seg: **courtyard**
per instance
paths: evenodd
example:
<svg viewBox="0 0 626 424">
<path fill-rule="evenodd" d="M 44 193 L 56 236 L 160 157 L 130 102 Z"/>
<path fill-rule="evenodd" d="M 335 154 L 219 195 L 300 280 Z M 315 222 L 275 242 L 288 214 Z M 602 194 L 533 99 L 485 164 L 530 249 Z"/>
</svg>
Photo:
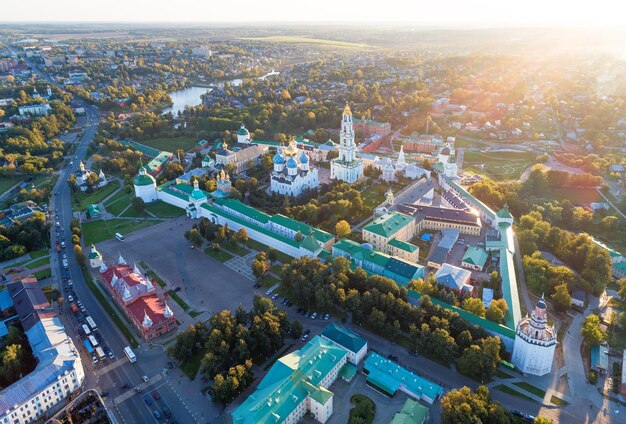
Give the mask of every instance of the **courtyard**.
<svg viewBox="0 0 626 424">
<path fill-rule="evenodd" d="M 168 284 L 167 290 L 175 290 L 180 286 L 179 294 L 189 306 L 191 310 L 212 314 L 225 309 L 234 309 L 241 303 L 246 309 L 252 305 L 253 284 L 248 277 L 205 254 L 200 249 L 190 248 L 189 242 L 184 238 L 184 232 L 190 229 L 194 221 L 184 217 L 160 223 L 125 235 L 125 242 L 120 242 L 115 239 L 102 242 L 96 245 L 107 265 L 116 263 L 120 253 L 128 264 L 144 262 L 161 278 Z"/>
</svg>

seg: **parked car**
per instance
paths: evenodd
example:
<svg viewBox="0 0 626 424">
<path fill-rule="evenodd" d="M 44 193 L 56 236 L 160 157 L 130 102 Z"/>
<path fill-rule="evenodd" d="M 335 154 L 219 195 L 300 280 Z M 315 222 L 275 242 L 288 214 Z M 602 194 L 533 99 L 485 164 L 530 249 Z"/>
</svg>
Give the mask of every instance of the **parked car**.
<svg viewBox="0 0 626 424">
<path fill-rule="evenodd" d="M 149 378 L 145 375 L 144 374 L 142 378 L 144 382 L 148 382 L 149 380 Z"/>
<path fill-rule="evenodd" d="M 304 317 L 307 318 L 309 317 L 309 313 L 307 310 L 304 314 Z"/>
<path fill-rule="evenodd" d="M 273 300 L 277 299 L 279 296 L 277 293 L 275 294 L 270 298 Z"/>
<path fill-rule="evenodd" d="M 152 397 L 156 400 L 159 400 L 161 396 L 160 395 L 157 390 L 153 390 L 151 393 Z"/>
<path fill-rule="evenodd" d="M 393 354 L 390 354 L 386 357 L 389 359 L 394 361 L 398 361 L 399 359 L 399 357 Z"/>
<path fill-rule="evenodd" d="M 110 359 L 114 359 L 115 357 L 114 353 L 111 350 L 109 353 L 108 351 L 108 356 Z"/>
<path fill-rule="evenodd" d="M 266 295 L 270 295 L 272 292 L 271 288 L 270 290 L 269 288 L 266 292 Z"/>
<path fill-rule="evenodd" d="M 311 315 L 311 316 L 310 318 L 314 320 L 314 318 L 315 320 L 318 314 L 315 312 Z"/>
<path fill-rule="evenodd" d="M 155 417 L 155 418 L 160 419 L 162 415 L 161 414 L 159 410 L 157 409 L 153 411 L 153 413 Z"/>
<path fill-rule="evenodd" d="M 327 313 L 326 315 L 325 313 L 324 320 L 329 320 L 330 316 L 331 315 Z"/>
<path fill-rule="evenodd" d="M 301 342 L 302 340 L 303 342 L 307 340 L 309 336 L 308 334 L 304 334 L 301 338 Z"/>
</svg>

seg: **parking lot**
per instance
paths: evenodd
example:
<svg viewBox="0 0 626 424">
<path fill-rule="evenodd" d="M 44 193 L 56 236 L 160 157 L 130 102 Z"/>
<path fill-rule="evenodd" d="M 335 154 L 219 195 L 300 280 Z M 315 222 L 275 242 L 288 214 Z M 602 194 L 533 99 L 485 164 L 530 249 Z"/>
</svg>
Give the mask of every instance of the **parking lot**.
<svg viewBox="0 0 626 424">
<path fill-rule="evenodd" d="M 212 313 L 227 309 L 234 309 L 241 303 L 246 309 L 252 305 L 253 283 L 248 278 L 207 255 L 199 249 L 191 248 L 183 233 L 190 229 L 194 221 L 183 217 L 178 219 L 162 223 L 125 235 L 125 241 L 111 240 L 100 243 L 97 247 L 107 265 L 115 263 L 121 253 L 128 264 L 144 262 L 169 285 L 166 289 L 175 289 L 180 286 L 180 293 L 193 311 Z"/>
</svg>

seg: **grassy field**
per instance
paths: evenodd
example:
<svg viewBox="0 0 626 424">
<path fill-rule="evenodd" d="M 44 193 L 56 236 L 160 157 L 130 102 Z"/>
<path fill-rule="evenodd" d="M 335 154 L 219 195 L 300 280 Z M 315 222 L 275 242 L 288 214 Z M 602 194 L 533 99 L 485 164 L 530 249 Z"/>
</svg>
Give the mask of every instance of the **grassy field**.
<svg viewBox="0 0 626 424">
<path fill-rule="evenodd" d="M 570 404 L 566 401 L 555 396 L 551 396 L 551 398 L 550 402 L 555 405 L 560 406 L 566 406 Z"/>
<path fill-rule="evenodd" d="M 175 218 L 184 215 L 186 212 L 182 209 L 166 203 L 162 201 L 158 201 L 146 205 L 145 209 L 160 218 Z"/>
<path fill-rule="evenodd" d="M 265 288 L 269 288 L 272 287 L 278 283 L 280 283 L 279 279 L 272 276 L 266 274 L 259 279 L 258 282 L 261 286 Z"/>
<path fill-rule="evenodd" d="M 534 399 L 516 390 L 505 385 L 502 384 L 500 385 L 495 386 L 495 389 L 508 394 L 514 396 L 531 401 L 534 401 Z"/>
<path fill-rule="evenodd" d="M 49 264 L 50 258 L 48 257 L 42 257 L 30 263 L 26 266 L 26 268 L 31 269 L 33 269 Z"/>
<path fill-rule="evenodd" d="M 209 247 L 205 249 L 204 253 L 213 258 L 221 262 L 225 262 L 233 257 L 233 255 L 221 249 L 219 251 L 215 251 L 213 248 Z"/>
<path fill-rule="evenodd" d="M 473 169 L 474 167 L 479 172 L 483 172 L 493 178 L 508 179 L 517 179 L 525 168 L 533 164 L 537 155 L 536 153 L 528 152 L 507 151 L 499 152 L 488 152 L 466 151 L 464 155 L 464 163 L 463 168 Z"/>
<path fill-rule="evenodd" d="M 100 203 L 106 197 L 114 192 L 120 186 L 116 183 L 111 183 L 91 193 L 77 192 L 73 194 L 73 207 L 75 210 L 82 211 L 86 209 L 88 205 Z"/>
<path fill-rule="evenodd" d="M 139 141 L 139 143 L 161 150 L 172 152 L 178 149 L 182 149 L 186 151 L 190 149 L 195 146 L 198 140 L 194 138 L 188 137 L 182 136 L 184 137 L 171 138 L 163 137 L 146 140 Z"/>
<path fill-rule="evenodd" d="M 549 188 L 545 193 L 544 197 L 556 200 L 560 200 L 569 199 L 573 204 L 577 205 L 588 204 L 594 202 L 603 202 L 599 193 L 594 189 L 563 187 L 558 188 Z"/>
<path fill-rule="evenodd" d="M 171 297 L 175 300 L 182 309 L 186 312 L 190 309 L 189 305 L 173 290 L 169 290 L 168 292 L 170 296 Z"/>
<path fill-rule="evenodd" d="M 155 220 L 130 220 L 112 219 L 114 220 L 104 221 L 100 220 L 96 221 L 84 222 L 82 225 L 82 230 L 84 242 L 87 245 L 98 243 L 114 238 L 116 231 L 124 235 L 125 235 L 133 231 L 148 227 L 159 222 Z"/>
<path fill-rule="evenodd" d="M 2 194 L 14 185 L 26 179 L 26 178 L 27 177 L 19 175 L 21 176 L 7 177 L 0 178 L 0 194 Z"/>
<path fill-rule="evenodd" d="M 528 383 L 524 382 L 515 382 L 513 384 L 525 390 L 530 393 L 542 398 L 545 396 L 546 392 Z"/>
<path fill-rule="evenodd" d="M 496 376 L 499 378 L 503 379 L 514 378 L 511 375 L 499 369 L 497 369 L 496 372 Z"/>
<path fill-rule="evenodd" d="M 180 364 L 180 369 L 187 375 L 190 380 L 194 380 L 199 370 L 201 365 L 201 361 L 205 354 L 204 348 L 197 353 L 189 360 L 185 362 Z"/>
<path fill-rule="evenodd" d="M 133 195 L 124 191 L 126 190 L 120 190 L 104 204 L 105 207 L 108 212 L 114 215 L 119 216 L 130 203 Z"/>
<path fill-rule="evenodd" d="M 274 42 L 300 44 L 312 44 L 347 49 L 362 49 L 374 47 L 366 44 L 362 44 L 349 42 L 314 38 L 295 36 L 270 36 L 266 37 L 252 37 L 243 38 L 241 39 L 248 40 Z"/>
<path fill-rule="evenodd" d="M 227 243 L 223 244 L 222 247 L 226 249 L 230 252 L 234 253 L 240 256 L 242 256 L 248 253 L 248 250 L 243 247 L 239 244 L 233 240 L 232 240 Z"/>
<path fill-rule="evenodd" d="M 249 239 L 246 243 L 247 246 L 259 252 L 264 251 L 262 252 L 266 252 L 270 249 L 268 246 L 253 239 Z M 284 264 L 291 262 L 294 258 L 282 252 L 277 251 L 277 259 Z"/>
<path fill-rule="evenodd" d="M 38 280 L 42 280 L 46 278 L 48 278 L 52 276 L 51 269 L 49 268 L 35 272 L 33 275 Z"/>
</svg>

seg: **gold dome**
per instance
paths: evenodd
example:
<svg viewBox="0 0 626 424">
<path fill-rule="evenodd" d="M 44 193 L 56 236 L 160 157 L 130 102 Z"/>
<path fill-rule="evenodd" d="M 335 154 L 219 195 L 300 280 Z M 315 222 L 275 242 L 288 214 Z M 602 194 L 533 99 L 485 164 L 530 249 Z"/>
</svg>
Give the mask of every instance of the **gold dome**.
<svg viewBox="0 0 626 424">
<path fill-rule="evenodd" d="M 343 115 L 352 115 L 352 113 L 348 104 L 347 102 L 344 108 Z"/>
<path fill-rule="evenodd" d="M 288 156 L 294 156 L 297 154 L 298 150 L 295 140 L 292 139 L 289 143 L 289 145 L 284 149 L 284 153 Z"/>
</svg>

